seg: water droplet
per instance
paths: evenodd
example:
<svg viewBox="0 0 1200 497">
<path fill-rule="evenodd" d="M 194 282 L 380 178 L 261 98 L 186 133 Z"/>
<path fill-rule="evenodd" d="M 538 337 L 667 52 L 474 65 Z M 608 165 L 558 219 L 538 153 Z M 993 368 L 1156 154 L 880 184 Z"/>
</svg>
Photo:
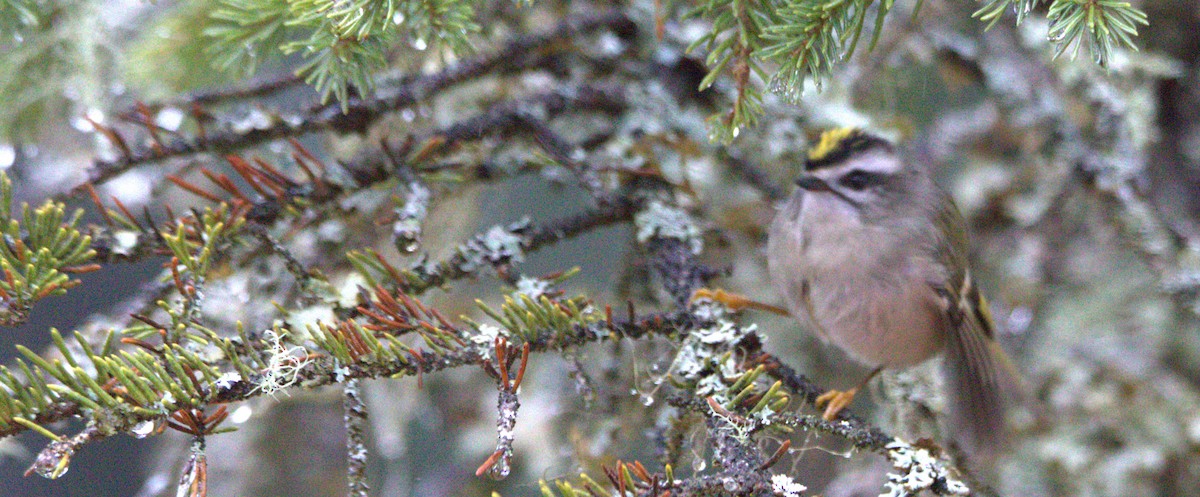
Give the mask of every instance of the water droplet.
<svg viewBox="0 0 1200 497">
<path fill-rule="evenodd" d="M 727 492 L 735 493 L 739 490 L 740 486 L 734 478 L 730 477 L 726 477 L 721 480 L 722 481 L 722 485 Z"/>
<path fill-rule="evenodd" d="M 253 413 L 253 409 L 247 405 L 242 405 L 233 410 L 229 418 L 229 421 L 234 424 L 241 424 L 249 420 Z"/>
<path fill-rule="evenodd" d="M 15 147 L 7 143 L 0 143 L 0 169 L 6 169 L 10 167 L 15 163 L 16 155 L 16 151 Z"/>
<path fill-rule="evenodd" d="M 39 466 L 35 471 L 44 478 L 49 479 L 56 479 L 66 474 L 69 469 L 69 464 L 64 464 L 61 466 L 55 466 L 43 467 Z M 69 459 L 64 460 L 69 462 Z"/>
<path fill-rule="evenodd" d="M 642 395 L 641 398 L 641 402 L 644 406 L 648 407 L 652 405 L 655 401 L 652 395 Z"/>
<path fill-rule="evenodd" d="M 1095 64 L 1103 68 L 1107 68 L 1109 59 L 1107 49 L 1098 45 L 1096 42 L 1092 42 L 1088 44 L 1090 49 L 1093 53 L 1093 60 Z"/>
<path fill-rule="evenodd" d="M 32 469 L 41 476 L 48 479 L 56 479 L 64 475 L 68 472 L 71 459 L 74 453 L 74 449 L 68 442 L 53 442 L 40 453 L 33 464 Z"/>
<path fill-rule="evenodd" d="M 177 130 L 182 123 L 185 117 L 184 111 L 174 107 L 168 107 L 161 110 L 155 118 L 155 123 L 162 128 L 173 131 Z"/>
<path fill-rule="evenodd" d="M 1064 39 L 1065 35 L 1065 30 L 1057 29 L 1058 23 L 1059 23 L 1058 19 L 1050 21 L 1048 29 L 1048 34 L 1047 39 L 1052 43 L 1059 43 Z"/>
<path fill-rule="evenodd" d="M 486 473 L 489 478 L 499 481 L 505 479 L 510 473 L 511 469 L 508 455 L 501 457 Z"/>
<path fill-rule="evenodd" d="M 410 254 L 416 252 L 420 247 L 419 243 L 415 241 L 409 241 L 406 243 L 397 244 L 397 248 L 402 252 L 406 254 Z"/>
<path fill-rule="evenodd" d="M 156 431 L 157 426 L 154 421 L 145 421 L 135 425 L 131 432 L 134 437 L 140 439 L 144 438 L 152 434 Z"/>
<path fill-rule="evenodd" d="M 692 460 L 691 466 L 694 472 L 699 472 L 703 471 L 707 468 L 707 464 L 706 460 L 701 457 L 697 457 Z"/>
</svg>

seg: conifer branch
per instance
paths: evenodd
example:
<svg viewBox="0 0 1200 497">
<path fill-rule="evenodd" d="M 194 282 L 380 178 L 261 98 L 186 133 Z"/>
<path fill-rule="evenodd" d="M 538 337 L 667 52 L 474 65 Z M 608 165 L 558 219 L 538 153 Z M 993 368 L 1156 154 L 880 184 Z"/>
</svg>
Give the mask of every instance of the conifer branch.
<svg viewBox="0 0 1200 497">
<path fill-rule="evenodd" d="M 205 135 L 166 143 L 158 149 L 132 150 L 115 160 L 95 160 L 89 174 L 88 183 L 100 184 L 130 168 L 170 158 L 208 152 L 230 153 L 272 140 L 299 136 L 319 131 L 360 132 L 384 115 L 425 100 L 446 89 L 494 70 L 506 62 L 521 57 L 530 52 L 546 49 L 559 40 L 599 29 L 629 29 L 629 20 L 618 11 L 572 17 L 545 33 L 518 37 L 496 52 L 464 60 L 435 73 L 419 76 L 387 88 L 379 88 L 371 98 L 362 98 L 347 102 L 345 110 L 336 105 L 324 104 L 303 112 L 294 119 L 278 119 L 268 126 L 247 131 L 209 131 Z"/>
</svg>

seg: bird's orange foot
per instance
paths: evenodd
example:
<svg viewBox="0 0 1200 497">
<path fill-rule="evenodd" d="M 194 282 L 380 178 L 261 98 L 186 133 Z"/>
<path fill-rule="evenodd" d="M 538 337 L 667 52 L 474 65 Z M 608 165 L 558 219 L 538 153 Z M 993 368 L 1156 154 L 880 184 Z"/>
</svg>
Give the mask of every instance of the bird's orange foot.
<svg viewBox="0 0 1200 497">
<path fill-rule="evenodd" d="M 816 407 L 826 406 L 822 418 L 827 421 L 833 421 L 841 411 L 850 405 L 858 391 L 859 387 L 844 391 L 831 390 L 819 396 L 816 400 Z"/>
<path fill-rule="evenodd" d="M 751 308 L 767 311 L 783 315 L 788 315 L 789 311 L 779 307 L 754 301 L 742 295 L 728 292 L 720 289 L 715 289 L 701 288 L 694 291 L 688 302 L 693 303 L 700 299 L 707 299 L 720 303 L 734 312 L 739 312 L 744 309 Z"/>
<path fill-rule="evenodd" d="M 740 294 L 730 293 L 720 289 L 699 288 L 693 292 L 688 303 L 693 303 L 701 299 L 706 299 L 720 303 L 734 312 L 738 312 L 755 303 L 752 300 Z"/>
</svg>

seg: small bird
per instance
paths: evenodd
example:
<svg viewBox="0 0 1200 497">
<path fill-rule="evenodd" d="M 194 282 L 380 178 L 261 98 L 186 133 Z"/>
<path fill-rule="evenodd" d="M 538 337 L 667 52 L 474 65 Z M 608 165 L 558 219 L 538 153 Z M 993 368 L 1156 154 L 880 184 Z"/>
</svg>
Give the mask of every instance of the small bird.
<svg viewBox="0 0 1200 497">
<path fill-rule="evenodd" d="M 1006 397 L 1016 387 L 1017 371 L 993 337 L 995 327 L 987 304 L 968 268 L 966 224 L 950 196 L 935 183 L 928 168 L 903 161 L 889 141 L 856 128 L 840 128 L 824 132 L 816 146 L 810 150 L 795 192 L 777 213 L 769 229 L 768 262 L 771 276 L 789 311 L 827 342 L 835 345 L 874 370 L 858 387 L 844 392 L 832 391 L 818 399 L 818 405 L 826 405 L 825 418 L 832 419 L 852 401 L 854 394 L 882 369 L 906 368 L 926 361 L 944 350 L 951 435 L 970 451 L 997 445 L 1003 432 Z"/>
</svg>

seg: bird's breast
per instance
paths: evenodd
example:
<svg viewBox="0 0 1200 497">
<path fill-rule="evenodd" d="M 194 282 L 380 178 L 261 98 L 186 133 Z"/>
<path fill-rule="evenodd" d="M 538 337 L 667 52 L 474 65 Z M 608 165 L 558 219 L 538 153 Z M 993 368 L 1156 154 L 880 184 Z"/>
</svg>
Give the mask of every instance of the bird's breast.
<svg viewBox="0 0 1200 497">
<path fill-rule="evenodd" d="M 794 314 L 825 340 L 834 344 L 862 363 L 872 366 L 903 367 L 914 365 L 930 358 L 943 348 L 947 325 L 940 299 L 932 289 L 921 259 L 908 256 L 912 249 L 882 229 L 874 230 L 850 223 L 834 225 L 813 225 L 817 220 L 796 215 L 788 216 L 786 206 L 773 223 L 768 244 L 768 260 L 773 281 Z"/>
</svg>

